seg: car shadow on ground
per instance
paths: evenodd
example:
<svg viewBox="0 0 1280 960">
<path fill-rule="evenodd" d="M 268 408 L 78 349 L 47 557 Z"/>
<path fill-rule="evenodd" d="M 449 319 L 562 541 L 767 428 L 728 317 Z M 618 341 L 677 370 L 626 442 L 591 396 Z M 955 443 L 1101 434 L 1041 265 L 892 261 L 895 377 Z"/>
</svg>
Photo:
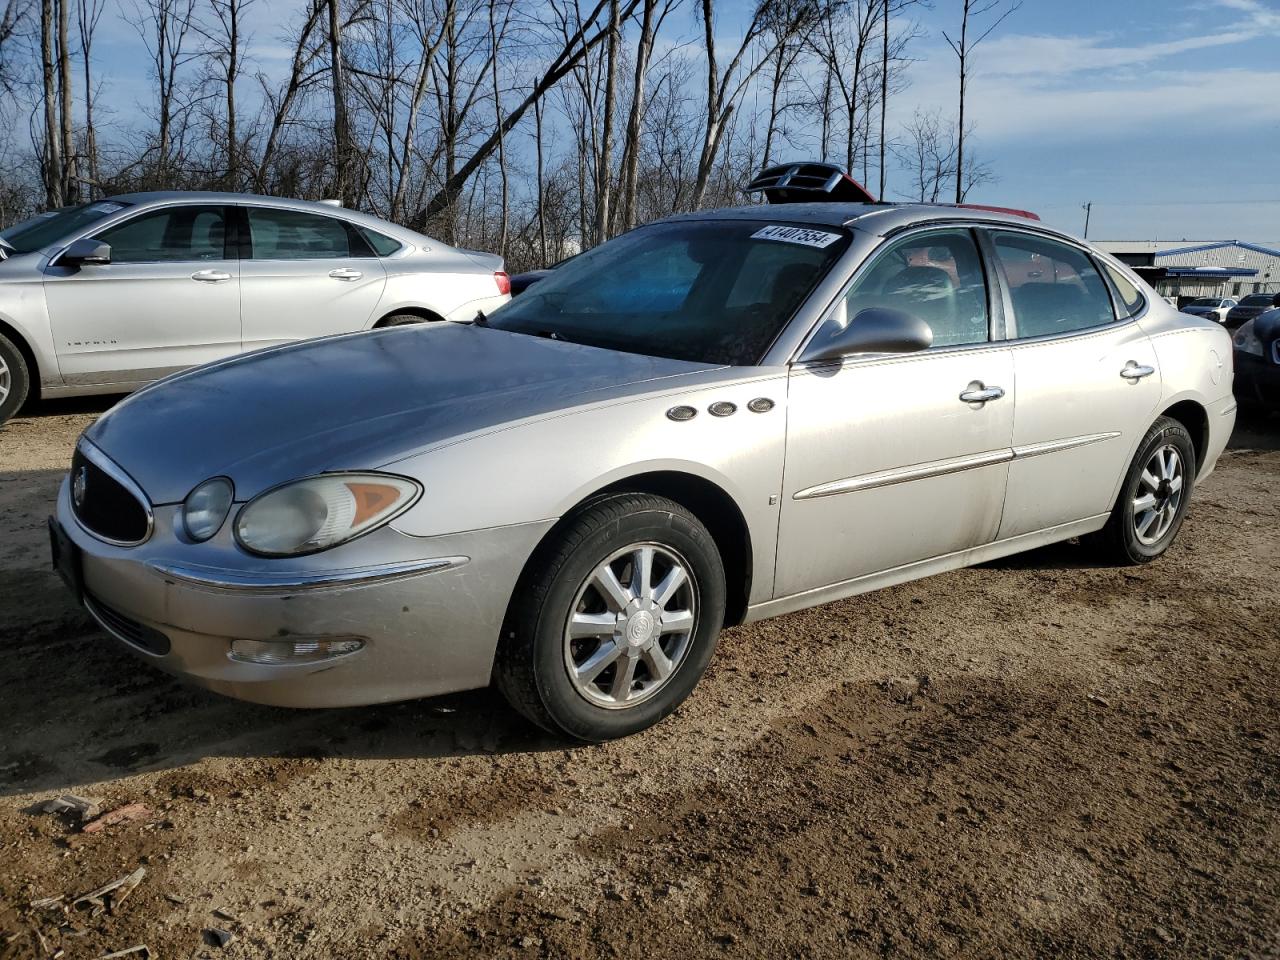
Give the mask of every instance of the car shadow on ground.
<svg viewBox="0 0 1280 960">
<path fill-rule="evenodd" d="M 18 413 L 20 418 L 35 418 L 87 414 L 102 414 L 125 398 L 126 394 L 105 394 L 101 395 L 54 398 L 48 399 L 29 399 Z"/>
</svg>

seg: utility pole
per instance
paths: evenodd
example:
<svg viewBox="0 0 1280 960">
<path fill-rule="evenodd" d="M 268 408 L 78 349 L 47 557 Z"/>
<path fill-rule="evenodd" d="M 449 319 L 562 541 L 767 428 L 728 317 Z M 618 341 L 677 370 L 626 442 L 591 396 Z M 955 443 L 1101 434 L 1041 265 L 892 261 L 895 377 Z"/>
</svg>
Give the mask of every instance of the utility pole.
<svg viewBox="0 0 1280 960">
<path fill-rule="evenodd" d="M 1091 212 L 1092 202 L 1088 202 L 1082 205 L 1082 209 L 1084 209 L 1086 215 L 1085 218 L 1083 239 L 1087 239 Z"/>
</svg>

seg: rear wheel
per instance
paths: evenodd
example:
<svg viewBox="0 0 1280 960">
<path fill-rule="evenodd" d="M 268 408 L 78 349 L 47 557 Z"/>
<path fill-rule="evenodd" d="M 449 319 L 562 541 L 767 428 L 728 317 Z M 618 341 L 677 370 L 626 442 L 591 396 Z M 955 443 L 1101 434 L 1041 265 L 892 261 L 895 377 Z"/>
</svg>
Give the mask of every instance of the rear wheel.
<svg viewBox="0 0 1280 960">
<path fill-rule="evenodd" d="M 516 709 L 545 730 L 585 741 L 600 741 L 632 734 L 664 719 L 689 695 L 705 670 L 724 620 L 726 575 L 712 536 L 696 517 L 670 499 L 641 494 L 618 494 L 590 502 L 567 522 L 556 538 L 535 553 L 517 594 L 498 655 L 495 676 L 500 689 Z"/>
<path fill-rule="evenodd" d="M 1131 463 L 1119 497 L 1106 526 L 1093 537 L 1093 542 L 1107 559 L 1120 564 L 1138 564 L 1148 562 L 1162 555 L 1174 541 L 1185 516 L 1196 473 L 1196 460 L 1193 442 L 1184 425 L 1170 418 L 1161 417 L 1150 428 Z"/>
<path fill-rule="evenodd" d="M 19 349 L 6 336 L 0 335 L 0 424 L 4 423 L 16 413 L 26 399 L 29 389 L 29 373 L 25 359 Z"/>
</svg>

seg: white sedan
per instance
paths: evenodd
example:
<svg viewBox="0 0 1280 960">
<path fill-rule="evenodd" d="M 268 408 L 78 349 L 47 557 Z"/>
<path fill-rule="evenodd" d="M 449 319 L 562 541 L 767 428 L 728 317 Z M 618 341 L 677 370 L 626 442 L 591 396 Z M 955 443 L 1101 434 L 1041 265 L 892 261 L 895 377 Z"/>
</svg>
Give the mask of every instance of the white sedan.
<svg viewBox="0 0 1280 960">
<path fill-rule="evenodd" d="M 509 281 L 501 257 L 454 248 L 394 224 L 331 204 L 225 193 L 156 192 L 130 194 L 46 213 L 0 232 L 0 425 L 14 414 L 29 394 L 42 397 L 129 392 L 168 374 L 247 351 L 314 337 L 433 320 L 470 320 L 509 299 Z"/>
</svg>

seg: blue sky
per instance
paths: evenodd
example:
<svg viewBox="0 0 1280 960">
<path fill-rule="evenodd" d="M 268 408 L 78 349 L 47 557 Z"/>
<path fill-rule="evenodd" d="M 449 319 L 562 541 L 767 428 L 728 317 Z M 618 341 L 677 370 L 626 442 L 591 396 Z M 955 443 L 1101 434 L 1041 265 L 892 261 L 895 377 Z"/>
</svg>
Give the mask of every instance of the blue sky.
<svg viewBox="0 0 1280 960">
<path fill-rule="evenodd" d="M 971 147 L 991 164 L 1000 181 L 974 193 L 972 200 L 1034 209 L 1050 222 L 1079 234 L 1083 227 L 1083 202 L 1093 201 L 1090 239 L 1239 239 L 1280 242 L 1280 0 L 1028 0 L 976 52 L 968 106 L 975 125 Z M 955 62 L 940 33 L 958 27 L 960 0 L 935 0 L 916 17 L 926 34 L 911 48 L 910 86 L 891 102 L 890 126 L 909 118 L 917 107 L 955 112 Z M 98 66 L 108 84 L 100 104 L 126 119 L 148 95 L 141 44 L 133 27 L 107 14 L 99 40 Z M 297 0 L 259 0 L 251 12 L 252 68 L 273 75 L 283 70 L 289 52 L 278 40 L 298 6 Z M 730 47 L 751 0 L 720 0 L 719 34 Z M 694 4 L 686 4 L 681 33 L 695 37 Z M 247 78 L 241 97 L 253 101 L 256 82 Z M 890 170 L 890 194 L 901 173 Z"/>
</svg>

